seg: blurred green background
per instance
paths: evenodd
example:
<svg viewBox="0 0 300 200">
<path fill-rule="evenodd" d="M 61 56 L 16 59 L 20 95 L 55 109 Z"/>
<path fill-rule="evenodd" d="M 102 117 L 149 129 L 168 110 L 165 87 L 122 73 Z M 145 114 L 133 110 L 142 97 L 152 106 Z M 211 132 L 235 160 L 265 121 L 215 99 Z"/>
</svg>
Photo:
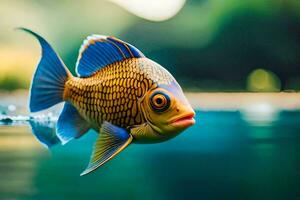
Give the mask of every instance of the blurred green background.
<svg viewBox="0 0 300 200">
<path fill-rule="evenodd" d="M 300 126 L 300 93 L 243 93 L 248 92 L 258 92 L 299 91 L 300 84 L 300 0 L 290 0 L 142 0 L 0 0 L 0 200 L 19 200 L 144 199 L 148 200 L 183 199 L 250 200 L 255 199 L 289 200 L 300 199 Z M 44 148 L 33 135 L 31 128 L 40 123 L 42 130 L 54 131 L 54 124 L 61 107 L 55 107 L 42 113 L 28 114 L 28 89 L 30 80 L 40 56 L 40 47 L 34 38 L 22 32 L 13 30 L 17 27 L 25 27 L 33 30 L 45 37 L 58 53 L 73 73 L 79 49 L 84 39 L 91 34 L 113 35 L 138 47 L 145 55 L 161 64 L 172 73 L 186 92 L 186 95 L 196 112 L 196 124 L 172 140 L 164 143 L 144 145 L 131 145 L 110 162 L 89 176 L 83 177 L 78 176 L 88 162 L 92 147 L 97 135 L 92 132 L 63 146 L 54 147 L 51 152 Z"/>
<path fill-rule="evenodd" d="M 273 0 L 269 1 L 253 0 L 188 0 L 164 0 L 160 1 L 134 0 L 123 1 L 119 0 L 104 1 L 90 0 L 79 0 L 75 1 L 67 0 L 1 0 L 0 5 L 1 18 L 0 23 L 0 90 L 12 90 L 29 87 L 30 79 L 39 58 L 40 49 L 37 42 L 26 34 L 14 30 L 15 27 L 27 27 L 43 35 L 60 55 L 70 69 L 74 72 L 74 68 L 80 46 L 85 37 L 91 34 L 113 35 L 138 47 L 147 56 L 158 62 L 168 69 L 178 80 L 185 90 L 194 91 L 267 91 L 300 90 L 300 0 Z"/>
</svg>

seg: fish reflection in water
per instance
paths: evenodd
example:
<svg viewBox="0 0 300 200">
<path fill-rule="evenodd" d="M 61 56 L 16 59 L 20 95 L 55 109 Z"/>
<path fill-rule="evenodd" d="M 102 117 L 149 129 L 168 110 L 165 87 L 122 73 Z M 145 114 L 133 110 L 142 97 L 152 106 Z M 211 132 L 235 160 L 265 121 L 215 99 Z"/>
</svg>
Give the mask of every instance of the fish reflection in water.
<svg viewBox="0 0 300 200">
<path fill-rule="evenodd" d="M 0 125 L 25 125 L 28 123 L 30 124 L 32 131 L 32 132 L 37 139 L 44 145 L 48 148 L 50 148 L 54 145 L 62 143 L 61 142 L 57 136 L 56 133 L 55 129 L 57 118 L 57 117 L 52 116 L 52 113 L 48 113 L 47 115 L 24 116 L 21 115 L 17 116 L 12 116 L 0 115 Z"/>
</svg>

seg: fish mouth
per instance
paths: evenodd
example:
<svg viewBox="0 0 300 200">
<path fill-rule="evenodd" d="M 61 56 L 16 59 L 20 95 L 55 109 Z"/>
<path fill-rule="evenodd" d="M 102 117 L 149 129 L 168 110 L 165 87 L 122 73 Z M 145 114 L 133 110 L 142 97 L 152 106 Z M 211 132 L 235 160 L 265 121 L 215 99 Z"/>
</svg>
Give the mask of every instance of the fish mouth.
<svg viewBox="0 0 300 200">
<path fill-rule="evenodd" d="M 195 113 L 193 112 L 186 114 L 175 118 L 175 119 L 170 120 L 169 124 L 176 127 L 180 127 L 185 128 L 191 126 L 195 124 L 195 118 L 194 120 Z"/>
</svg>

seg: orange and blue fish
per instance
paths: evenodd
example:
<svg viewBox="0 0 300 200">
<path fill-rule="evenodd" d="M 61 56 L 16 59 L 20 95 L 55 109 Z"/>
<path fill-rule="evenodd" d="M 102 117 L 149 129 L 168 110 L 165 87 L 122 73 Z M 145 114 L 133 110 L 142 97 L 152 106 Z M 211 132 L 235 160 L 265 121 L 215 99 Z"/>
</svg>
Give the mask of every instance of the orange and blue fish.
<svg viewBox="0 0 300 200">
<path fill-rule="evenodd" d="M 60 58 L 46 40 L 36 33 L 28 29 L 20 28 L 36 37 L 42 47 L 42 54 L 31 83 L 29 108 L 31 112 L 37 112 L 53 106 L 61 102 L 66 102 L 56 124 L 56 134 L 63 145 L 75 138 L 79 138 L 92 129 L 99 133 L 93 149 L 90 161 L 87 167 L 80 175 L 84 175 L 93 171 L 111 159 L 132 143 L 156 143 L 171 139 L 187 128 L 195 123 L 194 117 L 195 113 L 185 96 L 180 86 L 171 74 L 162 66 L 146 57 L 142 52 L 132 45 L 111 36 L 93 35 L 87 37 L 80 49 L 76 67 L 77 76 L 73 76 Z M 49 144 L 53 141 L 41 141 Z"/>
</svg>

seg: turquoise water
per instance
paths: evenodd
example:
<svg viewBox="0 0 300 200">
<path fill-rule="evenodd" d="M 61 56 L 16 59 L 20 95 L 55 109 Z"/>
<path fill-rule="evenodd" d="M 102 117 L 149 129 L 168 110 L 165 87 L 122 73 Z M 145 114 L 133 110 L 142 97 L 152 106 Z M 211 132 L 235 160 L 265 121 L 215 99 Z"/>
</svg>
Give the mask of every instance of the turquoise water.
<svg viewBox="0 0 300 200">
<path fill-rule="evenodd" d="M 80 139 L 63 146 L 54 147 L 51 152 L 40 146 L 30 131 L 29 125 L 25 124 L 14 126 L 0 126 L 0 144 L 5 146 L 0 147 L 0 199 L 12 199 L 16 200 L 31 199 L 51 200 L 84 199 L 215 199 L 300 199 L 300 112 L 281 112 L 275 117 L 270 119 L 257 121 L 249 119 L 241 112 L 197 112 L 196 120 L 197 124 L 186 131 L 173 140 L 158 144 L 146 145 L 131 145 L 115 158 L 94 173 L 83 177 L 78 176 L 86 166 L 96 134 L 92 132 Z M 28 145 L 26 141 L 32 141 Z M 11 142 L 7 142 L 9 137 Z"/>
</svg>

